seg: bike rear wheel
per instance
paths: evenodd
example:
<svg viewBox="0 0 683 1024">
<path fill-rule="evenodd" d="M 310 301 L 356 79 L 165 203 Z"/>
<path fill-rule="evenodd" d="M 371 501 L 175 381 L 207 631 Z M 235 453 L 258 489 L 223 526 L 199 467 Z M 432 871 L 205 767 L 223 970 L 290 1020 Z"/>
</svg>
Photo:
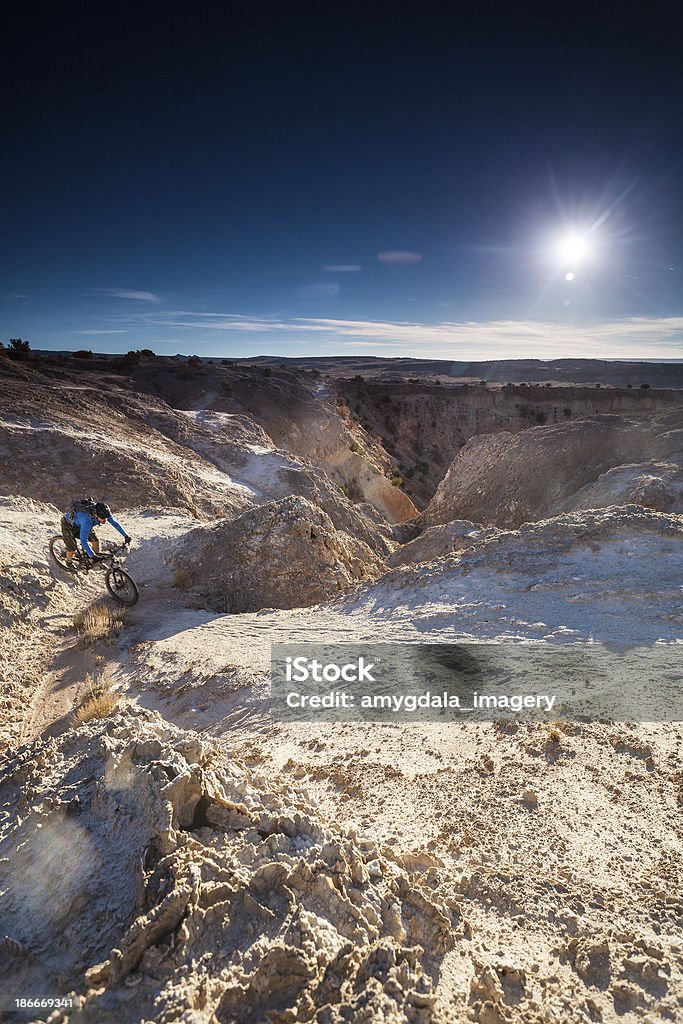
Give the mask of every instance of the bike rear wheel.
<svg viewBox="0 0 683 1024">
<path fill-rule="evenodd" d="M 139 595 L 138 588 L 131 576 L 124 570 L 116 566 L 107 570 L 105 577 L 105 583 L 108 590 L 112 597 L 121 604 L 129 606 L 133 605 L 137 602 Z"/>
<path fill-rule="evenodd" d="M 61 568 L 68 569 L 69 565 L 66 559 L 67 547 L 61 535 L 54 535 L 49 542 L 49 548 L 50 554 L 53 559 Z"/>
</svg>

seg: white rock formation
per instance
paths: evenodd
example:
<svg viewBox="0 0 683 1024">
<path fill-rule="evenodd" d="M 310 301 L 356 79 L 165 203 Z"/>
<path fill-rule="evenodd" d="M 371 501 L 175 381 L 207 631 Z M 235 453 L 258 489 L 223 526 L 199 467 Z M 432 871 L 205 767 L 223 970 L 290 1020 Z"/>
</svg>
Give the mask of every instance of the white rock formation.
<svg viewBox="0 0 683 1024">
<path fill-rule="evenodd" d="M 510 529 L 572 509 L 638 502 L 659 511 L 683 511 L 683 433 L 674 427 L 681 417 L 673 414 L 652 425 L 618 416 L 605 415 L 549 426 L 539 426 L 513 434 L 506 431 L 475 436 L 461 449 L 418 522 L 427 527 L 462 518 Z"/>
<path fill-rule="evenodd" d="M 336 529 L 328 515 L 305 498 L 291 496 L 249 510 L 235 519 L 222 521 L 210 527 L 198 527 L 188 535 L 173 560 L 178 571 L 177 584 L 202 597 L 210 606 L 232 612 L 254 611 L 264 607 L 292 608 L 315 604 L 341 593 L 357 582 L 379 574 L 381 562 L 366 544 L 352 536 Z"/>
<path fill-rule="evenodd" d="M 0 879 L 3 931 L 0 983 L 5 991 L 71 993 L 78 1009 L 60 1017 L 98 1024 L 227 1020 L 240 1024 L 308 1020 L 324 1024 L 353 1020 L 425 1023 L 432 1019 L 433 989 L 428 970 L 454 942 L 458 918 L 372 843 L 324 822 L 300 791 L 268 782 L 223 754 L 219 745 L 165 724 L 157 714 L 132 709 L 54 740 L 23 749 L 0 775 L 0 805 L 17 807 L 0 822 Z"/>
</svg>

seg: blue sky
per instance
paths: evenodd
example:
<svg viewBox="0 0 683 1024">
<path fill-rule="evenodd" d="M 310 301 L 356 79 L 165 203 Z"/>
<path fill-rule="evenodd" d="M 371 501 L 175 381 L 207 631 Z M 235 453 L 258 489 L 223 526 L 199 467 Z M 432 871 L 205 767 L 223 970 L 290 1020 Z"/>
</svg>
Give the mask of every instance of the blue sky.
<svg viewBox="0 0 683 1024">
<path fill-rule="evenodd" d="M 0 309 L 6 337 L 28 337 L 34 347 L 112 351 L 149 347 L 160 353 L 323 355 L 356 353 L 463 359 L 540 357 L 679 358 L 683 350 L 683 75 L 675 41 L 680 23 L 676 6 L 665 4 L 656 21 L 567 11 L 560 22 L 546 15 L 524 19 L 523 9 L 492 21 L 484 9 L 404 7 L 389 19 L 361 8 L 289 11 L 267 4 L 249 13 L 156 19 L 143 5 L 97 10 L 75 3 L 73 19 L 37 7 L 13 12 L 3 76 L 9 102 L 0 195 L 7 240 L 0 258 Z"/>
</svg>

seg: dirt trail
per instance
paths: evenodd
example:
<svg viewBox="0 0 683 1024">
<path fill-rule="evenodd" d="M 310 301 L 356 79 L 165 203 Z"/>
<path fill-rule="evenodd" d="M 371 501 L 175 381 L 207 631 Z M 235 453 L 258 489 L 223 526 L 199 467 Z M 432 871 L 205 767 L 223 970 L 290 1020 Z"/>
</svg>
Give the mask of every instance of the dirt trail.
<svg viewBox="0 0 683 1024">
<path fill-rule="evenodd" d="M 57 643 L 57 650 L 33 695 L 29 710 L 22 727 L 21 738 L 23 744 L 35 739 L 61 735 L 71 724 L 73 712 L 83 700 L 92 682 L 98 681 L 100 674 L 96 665 L 96 656 L 93 651 L 80 648 L 77 637 Z"/>
<path fill-rule="evenodd" d="M 50 573 L 55 585 L 63 595 L 69 610 L 59 613 L 42 616 L 37 629 L 33 630 L 29 639 L 34 667 L 30 673 L 24 670 L 24 675 L 32 680 L 33 686 L 21 725 L 20 742 L 27 743 L 37 739 L 60 735 L 72 725 L 73 712 L 80 705 L 90 689 L 106 682 L 111 666 L 113 649 L 107 642 L 85 643 L 82 636 L 75 631 L 74 618 L 76 614 L 91 605 L 107 601 L 106 593 L 100 593 L 100 584 L 104 581 L 98 576 L 94 581 L 81 577 L 72 578 L 51 563 Z"/>
<path fill-rule="evenodd" d="M 140 590 L 140 599 L 137 605 L 125 609 L 121 634 L 90 641 L 74 632 L 73 613 L 44 618 L 42 629 L 35 632 L 36 658 L 46 667 L 41 673 L 21 728 L 21 743 L 60 735 L 72 725 L 74 712 L 93 688 L 116 689 L 117 679 L 126 671 L 132 647 L 145 642 L 168 616 L 186 610 L 180 594 L 170 586 L 169 571 L 164 562 L 164 537 L 152 537 L 145 540 L 150 550 L 138 559 L 138 573 L 135 572 L 135 553 L 128 568 L 136 575 Z M 56 580 L 67 586 L 75 604 L 75 612 L 99 603 L 120 608 L 106 592 L 101 574 L 73 578 L 54 566 L 50 568 Z M 137 696 L 129 688 L 128 696 Z"/>
</svg>

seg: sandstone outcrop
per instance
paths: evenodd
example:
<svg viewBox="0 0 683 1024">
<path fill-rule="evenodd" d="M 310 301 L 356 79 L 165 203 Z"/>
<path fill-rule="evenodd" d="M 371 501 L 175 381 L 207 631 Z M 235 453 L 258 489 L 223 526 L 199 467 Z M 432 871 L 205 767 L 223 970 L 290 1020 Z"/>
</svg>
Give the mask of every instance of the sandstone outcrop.
<svg viewBox="0 0 683 1024">
<path fill-rule="evenodd" d="M 388 620 L 406 609 L 414 609 L 413 618 L 419 629 L 425 620 L 432 629 L 454 626 L 465 634 L 509 639 L 524 637 L 573 642 L 597 639 L 607 642 L 654 644 L 658 639 L 675 640 L 680 634 L 680 587 L 683 576 L 683 517 L 631 505 L 573 512 L 521 526 L 518 530 L 493 530 L 462 551 L 416 565 L 403 565 L 384 576 L 375 586 L 367 585 L 343 600 L 357 610 L 380 605 Z"/>
<path fill-rule="evenodd" d="M 673 462 L 653 461 L 644 463 L 618 466 L 600 475 L 596 481 L 585 486 L 561 505 L 559 511 L 605 507 L 612 505 L 638 504 L 643 507 L 665 512 L 683 512 L 683 467 Z"/>
<path fill-rule="evenodd" d="M 681 511 L 683 454 L 677 430 L 671 427 L 679 419 L 670 416 L 655 424 L 613 416 L 601 416 L 552 426 L 534 427 L 513 435 L 506 431 L 473 437 L 458 454 L 418 522 L 427 527 L 461 518 L 509 529 L 575 508 L 597 507 L 638 502 L 661 511 Z"/>
<path fill-rule="evenodd" d="M 66 508 L 78 494 L 92 493 L 106 497 L 113 507 L 161 506 L 182 508 L 201 518 L 215 518 L 237 513 L 247 506 L 297 493 L 322 506 L 338 528 L 353 533 L 382 555 L 393 549 L 388 523 L 412 518 L 418 510 L 387 476 L 391 461 L 376 440 L 363 439 L 362 457 L 350 451 L 362 429 L 338 411 L 333 401 L 290 373 L 287 385 L 244 371 L 228 392 L 219 386 L 227 380 L 215 368 L 182 378 L 183 365 L 166 360 L 163 371 L 140 373 L 132 380 L 123 375 L 80 368 L 77 379 L 58 364 L 37 367 L 2 360 L 2 404 L 0 410 L 0 445 L 5 456 L 0 465 L 0 493 L 19 493 Z"/>
<path fill-rule="evenodd" d="M 199 455 L 231 480 L 238 481 L 249 490 L 249 499 L 254 502 L 273 500 L 295 494 L 306 498 L 323 509 L 331 518 L 336 528 L 356 536 L 380 555 L 388 554 L 394 546 L 388 521 L 374 506 L 364 502 L 352 502 L 326 472 L 308 460 L 276 447 L 268 434 L 249 416 L 209 410 L 179 412 L 163 404 L 150 405 L 146 399 L 136 398 L 134 404 L 127 395 L 126 402 L 127 415 L 139 418 L 141 431 L 146 422 L 185 448 Z M 381 477 L 388 491 L 395 492 L 386 478 Z M 368 488 L 378 475 L 375 469 L 368 483 Z M 412 505 L 403 512 L 415 515 L 415 509 Z"/>
<path fill-rule="evenodd" d="M 80 494 L 102 495 L 115 508 L 149 505 L 181 506 L 195 514 L 209 516 L 223 515 L 242 509 L 250 502 L 250 491 L 217 471 L 209 461 L 158 432 L 149 422 L 127 416 L 107 400 L 107 389 L 91 381 L 86 383 L 54 382 L 37 373 L 30 383 L 3 380 L 3 399 L 0 414 L 0 444 L 4 456 L 0 465 L 0 492 L 21 494 L 65 508 Z"/>
<path fill-rule="evenodd" d="M 50 645 L 42 641 L 46 624 L 54 624 L 55 632 L 59 632 L 77 606 L 72 594 L 60 584 L 48 562 L 47 545 L 40 542 L 41 532 L 46 541 L 58 529 L 59 515 L 55 508 L 20 496 L 0 496 L 0 748 L 22 741 L 25 717 L 42 684 L 45 671 L 54 655 L 54 634 Z"/>
<path fill-rule="evenodd" d="M 197 424 L 206 425 L 214 432 L 213 442 L 223 445 L 225 426 L 239 418 L 259 425 L 271 446 L 308 465 L 313 464 L 328 475 L 338 485 L 356 492 L 360 500 L 369 503 L 390 522 L 399 522 L 413 517 L 417 511 L 410 498 L 393 486 L 390 480 L 392 461 L 377 439 L 351 418 L 345 405 L 337 403 L 335 391 L 316 374 L 312 379 L 307 372 L 289 370 L 278 365 L 267 369 L 241 362 L 227 368 L 206 364 L 188 374 L 186 366 L 164 367 L 157 361 L 135 372 L 136 385 L 162 394 L 174 408 L 187 411 Z M 205 450 L 211 459 L 212 442 Z"/>
<path fill-rule="evenodd" d="M 177 585 L 189 589 L 209 606 L 222 611 L 237 612 L 255 611 L 265 607 L 290 608 L 315 604 L 340 594 L 359 581 L 378 576 L 382 563 L 367 545 L 353 536 L 337 530 L 327 513 L 303 497 L 291 496 L 249 510 L 234 519 L 221 521 L 211 527 L 199 527 L 189 533 L 173 557 Z"/>
<path fill-rule="evenodd" d="M 330 518 L 336 529 L 358 539 L 381 558 L 394 550 L 395 544 L 389 524 L 375 506 L 366 501 L 351 502 L 326 473 L 310 465 L 301 465 L 289 460 L 275 471 L 271 488 L 276 491 L 276 496 L 298 495 L 323 510 Z"/>
</svg>

